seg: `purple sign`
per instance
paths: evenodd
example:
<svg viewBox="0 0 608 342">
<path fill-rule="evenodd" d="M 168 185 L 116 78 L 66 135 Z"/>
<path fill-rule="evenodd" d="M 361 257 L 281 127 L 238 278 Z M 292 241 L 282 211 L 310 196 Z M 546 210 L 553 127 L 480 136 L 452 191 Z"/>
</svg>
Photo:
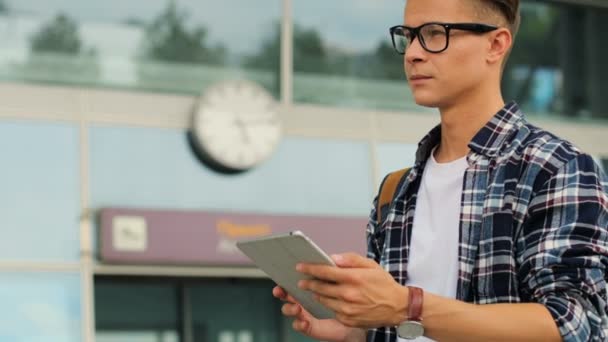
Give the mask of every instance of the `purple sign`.
<svg viewBox="0 0 608 342">
<path fill-rule="evenodd" d="M 170 265 L 219 265 L 244 266 L 252 264 L 236 247 L 236 242 L 242 239 L 255 238 L 277 233 L 301 230 L 329 254 L 348 252 L 365 253 L 365 228 L 368 218 L 322 217 L 270 215 L 213 212 L 156 210 L 116 208 L 107 208 L 100 211 L 101 258 L 105 263 L 124 264 Z"/>
</svg>

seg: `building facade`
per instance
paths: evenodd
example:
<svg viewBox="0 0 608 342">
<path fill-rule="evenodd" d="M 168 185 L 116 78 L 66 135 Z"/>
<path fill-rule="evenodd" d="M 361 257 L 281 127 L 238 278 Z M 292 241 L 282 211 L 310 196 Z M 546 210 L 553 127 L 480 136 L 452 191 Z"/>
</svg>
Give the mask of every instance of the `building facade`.
<svg viewBox="0 0 608 342">
<path fill-rule="evenodd" d="M 181 0 L 109 1 L 66 1 L 17 0 L 0 2 L 0 149 L 2 157 L 0 208 L 0 341 L 103 342 L 125 341 L 148 342 L 286 342 L 307 340 L 291 331 L 291 323 L 280 316 L 280 304 L 271 297 L 272 283 L 251 266 L 223 266 L 202 260 L 199 264 L 109 263 L 101 255 L 99 212 L 106 208 L 118 208 L 301 217 L 365 219 L 383 174 L 413 164 L 417 141 L 440 120 L 436 112 L 415 106 L 408 91 L 400 57 L 392 52 L 387 28 L 401 23 L 404 1 L 257 0 L 197 1 Z M 602 43 L 608 33 L 608 3 L 592 1 L 523 1 L 523 25 L 505 75 L 504 97 L 520 102 L 529 120 L 567 139 L 598 158 L 598 164 L 608 157 L 608 96 L 607 47 Z M 238 175 L 219 174 L 199 163 L 186 138 L 194 111 L 208 86 L 232 79 L 246 79 L 261 85 L 276 99 L 283 129 L 281 143 L 270 159 L 252 170 Z M 348 233 L 364 239 L 364 224 Z"/>
</svg>

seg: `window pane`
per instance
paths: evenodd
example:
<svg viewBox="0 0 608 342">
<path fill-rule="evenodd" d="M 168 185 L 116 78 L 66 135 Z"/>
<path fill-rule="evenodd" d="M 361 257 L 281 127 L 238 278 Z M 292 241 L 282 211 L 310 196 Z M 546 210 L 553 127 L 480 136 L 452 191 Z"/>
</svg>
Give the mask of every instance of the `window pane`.
<svg viewBox="0 0 608 342">
<path fill-rule="evenodd" d="M 0 323 L 0 341 L 23 342 L 77 342 L 82 340 L 81 325 L 81 301 L 80 276 L 76 274 L 72 275 L 60 274 L 28 274 L 0 273 Z"/>
<path fill-rule="evenodd" d="M 276 326 L 281 323 L 282 316 L 280 310 L 281 303 L 270 294 L 275 283 L 265 280 L 252 280 L 241 279 L 232 281 L 217 280 L 189 286 L 192 309 L 194 341 L 243 342 L 281 342 L 280 330 Z"/>
<path fill-rule="evenodd" d="M 76 0 L 0 0 L 0 32 L 2 52 L 0 56 L 0 79 L 11 80 L 140 89 L 193 94 L 199 94 L 205 86 L 224 79 L 245 78 L 259 82 L 274 93 L 278 95 L 279 54 L 260 56 L 265 40 L 277 31 L 280 8 L 280 0 L 260 0 L 253 2 L 246 0 L 207 1 L 189 0 L 82 1 Z M 255 62 L 263 57 L 263 63 Z"/>
<path fill-rule="evenodd" d="M 9 260 L 51 262 L 70 262 L 79 260 L 79 248 L 78 219 L 80 212 L 78 131 L 76 126 L 64 124 L 12 122 L 0 122 L 0 155 L 2 155 L 4 167 L 0 168 L 0 235 L 10 238 L 0 239 L 0 259 Z"/>
<path fill-rule="evenodd" d="M 605 43 L 605 38 L 608 33 L 608 10 L 588 6 L 548 3 L 527 2 L 522 4 L 522 23 L 510 58 L 506 68 L 503 80 L 503 90 L 506 99 L 516 99 L 529 114 L 548 115 L 577 119 L 596 118 L 608 118 L 608 97 L 606 96 L 608 72 L 608 65 L 604 62 L 608 56 L 608 49 Z"/>
<path fill-rule="evenodd" d="M 389 33 L 389 27 L 403 23 L 404 1 L 372 1 L 341 1 L 308 0 L 294 2 L 294 100 L 300 102 L 352 107 L 400 109 L 412 108 L 414 104 L 406 83 L 403 67 L 403 57 L 394 51 Z"/>
<path fill-rule="evenodd" d="M 295 138 L 285 138 L 272 158 L 250 172 L 234 177 L 228 177 L 212 172 L 196 160 L 187 144 L 184 131 L 151 128 L 107 127 L 96 127 L 91 130 L 90 137 L 91 206 L 95 208 L 110 206 L 199 209 L 223 209 L 311 215 L 367 215 L 372 192 L 369 145 L 365 142 Z"/>
<path fill-rule="evenodd" d="M 95 278 L 95 300 L 96 338 L 97 342 L 117 342 L 122 341 L 145 342 L 179 342 L 178 326 L 179 322 L 177 295 L 177 286 L 171 282 L 140 281 L 120 281 L 102 278 Z"/>
<path fill-rule="evenodd" d="M 388 173 L 405 168 L 413 167 L 415 162 L 415 154 L 417 150 L 417 144 L 391 143 L 379 143 L 376 148 L 376 152 L 378 167 L 377 184 L 380 184 L 381 182 Z"/>
<path fill-rule="evenodd" d="M 95 277 L 95 301 L 96 341 L 101 342 L 177 342 L 187 340 L 186 335 L 191 336 L 193 341 L 226 342 L 305 342 L 314 341 L 292 330 L 292 320 L 281 315 L 281 302 L 272 296 L 271 292 L 275 284 L 269 279 L 242 279 L 238 278 L 226 279 L 186 278 L 180 279 L 137 277 Z"/>
<path fill-rule="evenodd" d="M 394 53 L 387 30 L 390 26 L 402 23 L 402 12 L 405 1 L 340 1 L 327 3 L 321 0 L 294 2 L 294 99 L 301 102 L 353 107 L 399 109 L 416 108 L 404 78 L 402 57 Z M 504 74 L 503 91 L 506 100 L 516 99 L 528 114 L 561 117 L 578 120 L 593 118 L 608 119 L 608 99 L 607 93 L 608 65 L 604 62 L 608 56 L 608 45 L 604 43 L 608 30 L 608 8 L 548 2 L 524 1 L 522 5 L 522 25 Z"/>
<path fill-rule="evenodd" d="M 102 279 L 95 280 L 95 304 L 96 326 L 97 330 L 128 329 L 135 331 L 144 327 L 154 327 L 160 331 L 175 329 L 178 325 L 177 302 L 177 288 L 174 284 L 158 282 L 125 282 L 106 280 Z"/>
</svg>

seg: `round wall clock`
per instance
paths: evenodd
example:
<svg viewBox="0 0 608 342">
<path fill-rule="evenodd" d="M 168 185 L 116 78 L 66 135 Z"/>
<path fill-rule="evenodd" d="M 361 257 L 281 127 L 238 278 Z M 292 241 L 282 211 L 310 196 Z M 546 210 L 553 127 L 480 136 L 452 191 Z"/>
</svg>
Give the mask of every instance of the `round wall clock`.
<svg viewBox="0 0 608 342">
<path fill-rule="evenodd" d="M 282 127 L 274 98 L 262 87 L 252 82 L 246 81 L 226 81 L 208 88 L 198 100 L 192 119 L 191 126 L 188 132 L 188 140 L 196 155 L 202 163 L 216 171 L 229 174 L 240 173 L 255 167 L 271 157 L 279 144 L 282 133 Z"/>
</svg>

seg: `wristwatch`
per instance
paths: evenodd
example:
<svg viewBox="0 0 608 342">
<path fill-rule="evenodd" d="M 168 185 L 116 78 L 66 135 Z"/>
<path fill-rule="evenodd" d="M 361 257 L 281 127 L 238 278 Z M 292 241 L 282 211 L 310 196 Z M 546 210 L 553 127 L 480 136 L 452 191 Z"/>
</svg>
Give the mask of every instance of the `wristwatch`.
<svg viewBox="0 0 608 342">
<path fill-rule="evenodd" d="M 422 289 L 417 287 L 408 286 L 409 299 L 408 308 L 408 315 L 407 320 L 403 322 L 396 328 L 398 336 L 401 338 L 410 340 L 415 339 L 424 335 L 424 327 L 422 323 L 423 293 L 424 293 Z"/>
</svg>

